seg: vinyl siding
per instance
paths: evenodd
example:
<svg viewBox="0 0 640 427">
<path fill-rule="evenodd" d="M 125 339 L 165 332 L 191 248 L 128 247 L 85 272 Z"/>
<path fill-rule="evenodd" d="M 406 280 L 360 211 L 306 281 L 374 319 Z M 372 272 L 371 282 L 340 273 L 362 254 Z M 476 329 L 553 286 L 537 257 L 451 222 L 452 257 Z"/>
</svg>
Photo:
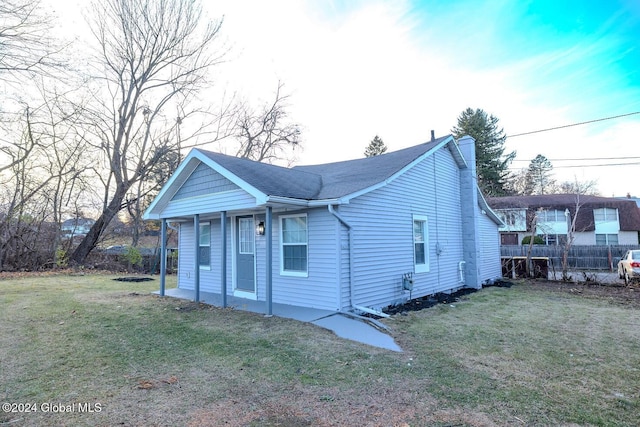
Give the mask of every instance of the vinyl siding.
<svg viewBox="0 0 640 427">
<path fill-rule="evenodd" d="M 340 279 L 339 256 L 336 255 L 339 227 L 338 221 L 324 208 L 305 211 L 286 212 L 286 216 L 297 213 L 307 213 L 308 226 L 308 277 L 297 277 L 280 275 L 280 214 L 274 214 L 272 235 L 273 241 L 272 252 L 273 256 L 272 263 L 273 279 L 272 284 L 273 302 L 322 309 L 341 310 L 339 289 Z M 179 288 L 194 290 L 194 228 L 192 223 L 183 223 L 180 228 L 179 251 Z M 205 292 L 221 293 L 220 277 L 221 237 L 219 219 L 212 219 L 211 224 L 211 270 L 200 269 L 200 291 Z M 266 276 L 265 259 L 266 237 L 257 235 L 255 241 L 257 300 L 266 301 Z M 232 225 L 234 217 L 229 217 L 227 225 L 227 294 L 233 294 L 234 284 L 234 248 L 233 244 L 235 229 Z M 255 222 L 264 221 L 264 213 L 254 216 Z M 208 220 L 201 218 L 201 223 Z"/>
<path fill-rule="evenodd" d="M 229 211 L 240 209 L 256 208 L 256 198 L 242 190 L 231 190 L 225 192 L 193 197 L 186 199 L 174 200 L 170 201 L 162 213 L 162 218 L 168 218 L 198 214 L 217 212 L 224 210 Z"/>
<path fill-rule="evenodd" d="M 194 227 L 193 223 L 182 223 L 180 226 L 178 270 L 178 287 L 182 289 L 195 290 L 195 285 L 194 275 L 195 257 Z M 210 268 L 206 269 L 200 268 L 200 292 L 221 293 L 221 287 L 220 275 L 221 269 L 221 240 L 220 219 L 201 219 L 200 223 L 210 222 L 211 226 L 211 259 Z M 227 217 L 227 294 L 231 295 L 232 291 L 231 246 L 232 231 L 230 219 Z"/>
<path fill-rule="evenodd" d="M 336 241 L 338 237 L 338 221 L 325 207 L 303 211 L 296 211 L 286 212 L 286 216 L 302 212 L 307 214 L 308 241 L 308 277 L 300 277 L 288 276 L 280 274 L 281 255 L 280 250 L 280 215 L 274 213 L 273 220 L 273 302 L 332 310 L 340 310 L 339 283 L 339 258 L 336 253 Z"/>
<path fill-rule="evenodd" d="M 499 234 L 497 226 L 488 216 L 480 212 L 479 218 L 480 234 L 480 280 L 484 283 L 501 278 L 502 276 L 500 257 L 501 258 Z"/>
<path fill-rule="evenodd" d="M 359 305 L 381 308 L 391 304 L 401 302 L 409 298 L 410 292 L 402 290 L 402 274 L 414 271 L 413 236 L 413 214 L 428 216 L 428 236 L 429 272 L 414 274 L 414 288 L 410 296 L 414 298 L 461 287 L 457 267 L 463 256 L 461 243 L 460 184 L 459 169 L 448 150 L 439 150 L 386 186 L 354 199 L 347 205 L 341 206 L 339 211 L 352 226 L 354 235 L 354 269 L 353 276 L 356 288 L 354 302 Z M 347 301 L 343 295 L 343 305 Z"/>
<path fill-rule="evenodd" d="M 172 200 L 177 200 L 210 194 L 223 192 L 240 189 L 239 187 L 223 176 L 204 164 L 200 163 L 176 193 Z"/>
</svg>

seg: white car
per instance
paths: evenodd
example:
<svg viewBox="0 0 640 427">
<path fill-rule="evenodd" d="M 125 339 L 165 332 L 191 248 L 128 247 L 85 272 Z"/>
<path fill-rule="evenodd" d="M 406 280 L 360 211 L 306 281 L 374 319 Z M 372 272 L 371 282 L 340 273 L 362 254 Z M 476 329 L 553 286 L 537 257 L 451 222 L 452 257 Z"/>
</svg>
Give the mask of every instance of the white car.
<svg viewBox="0 0 640 427">
<path fill-rule="evenodd" d="M 624 280 L 625 284 L 628 285 L 632 280 L 636 280 L 640 279 L 640 249 L 636 250 L 628 250 L 622 258 L 618 263 L 618 274 L 619 278 Z"/>
</svg>

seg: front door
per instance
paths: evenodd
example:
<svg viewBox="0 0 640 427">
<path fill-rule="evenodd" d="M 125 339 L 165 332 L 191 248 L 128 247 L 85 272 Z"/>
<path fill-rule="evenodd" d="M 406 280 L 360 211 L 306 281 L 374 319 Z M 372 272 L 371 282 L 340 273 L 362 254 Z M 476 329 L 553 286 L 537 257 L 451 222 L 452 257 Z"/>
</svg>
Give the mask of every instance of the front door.
<svg viewBox="0 0 640 427">
<path fill-rule="evenodd" d="M 253 217 L 237 217 L 236 224 L 236 290 L 244 292 L 255 293 L 255 255 L 254 253 L 255 243 L 254 221 Z"/>
</svg>

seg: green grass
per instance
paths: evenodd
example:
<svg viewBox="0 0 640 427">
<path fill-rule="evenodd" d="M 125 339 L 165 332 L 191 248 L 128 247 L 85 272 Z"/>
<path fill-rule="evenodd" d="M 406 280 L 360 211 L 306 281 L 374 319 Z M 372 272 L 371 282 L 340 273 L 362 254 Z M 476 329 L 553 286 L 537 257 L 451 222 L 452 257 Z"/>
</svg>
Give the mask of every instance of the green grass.
<svg viewBox="0 0 640 427">
<path fill-rule="evenodd" d="M 16 403 L 101 403 L 100 413 L 0 413 L 0 425 L 227 425 L 231 426 L 432 425 L 438 426 L 535 425 L 635 426 L 640 406 L 640 310 L 578 295 L 544 292 L 524 283 L 510 289 L 488 288 L 452 305 L 441 305 L 405 316 L 398 315 L 386 321 L 405 352 L 400 354 L 339 339 L 329 332 L 306 323 L 154 296 L 158 281 L 138 283 L 112 281 L 113 276 L 39 276 L 0 281 L 0 401 Z"/>
</svg>

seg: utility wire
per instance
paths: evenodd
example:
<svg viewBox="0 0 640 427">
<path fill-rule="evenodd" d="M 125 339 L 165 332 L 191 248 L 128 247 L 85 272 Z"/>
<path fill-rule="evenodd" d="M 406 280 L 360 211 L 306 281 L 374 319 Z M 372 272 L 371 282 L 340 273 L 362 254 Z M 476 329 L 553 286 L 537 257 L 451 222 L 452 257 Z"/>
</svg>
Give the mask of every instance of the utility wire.
<svg viewBox="0 0 640 427">
<path fill-rule="evenodd" d="M 589 161 L 612 160 L 633 160 L 640 159 L 640 157 L 599 157 L 595 158 L 577 158 L 555 159 L 546 159 L 554 162 L 567 161 Z M 532 160 L 520 159 L 514 159 L 513 162 L 529 162 Z"/>
<path fill-rule="evenodd" d="M 561 126 L 550 128 L 538 130 L 521 133 L 513 135 L 507 135 L 506 138 L 512 138 L 527 135 L 544 132 L 566 128 L 576 126 L 598 122 L 603 121 L 624 117 L 640 114 L 640 111 L 633 112 L 614 116 L 602 118 L 592 120 L 583 122 L 575 123 Z"/>
<path fill-rule="evenodd" d="M 600 167 L 623 166 L 636 166 L 640 165 L 640 162 L 630 162 L 628 163 L 613 163 L 599 164 L 577 165 L 554 166 L 553 165 L 553 169 L 572 168 L 583 168 Z M 524 168 L 509 167 L 510 170 L 519 170 Z"/>
</svg>

